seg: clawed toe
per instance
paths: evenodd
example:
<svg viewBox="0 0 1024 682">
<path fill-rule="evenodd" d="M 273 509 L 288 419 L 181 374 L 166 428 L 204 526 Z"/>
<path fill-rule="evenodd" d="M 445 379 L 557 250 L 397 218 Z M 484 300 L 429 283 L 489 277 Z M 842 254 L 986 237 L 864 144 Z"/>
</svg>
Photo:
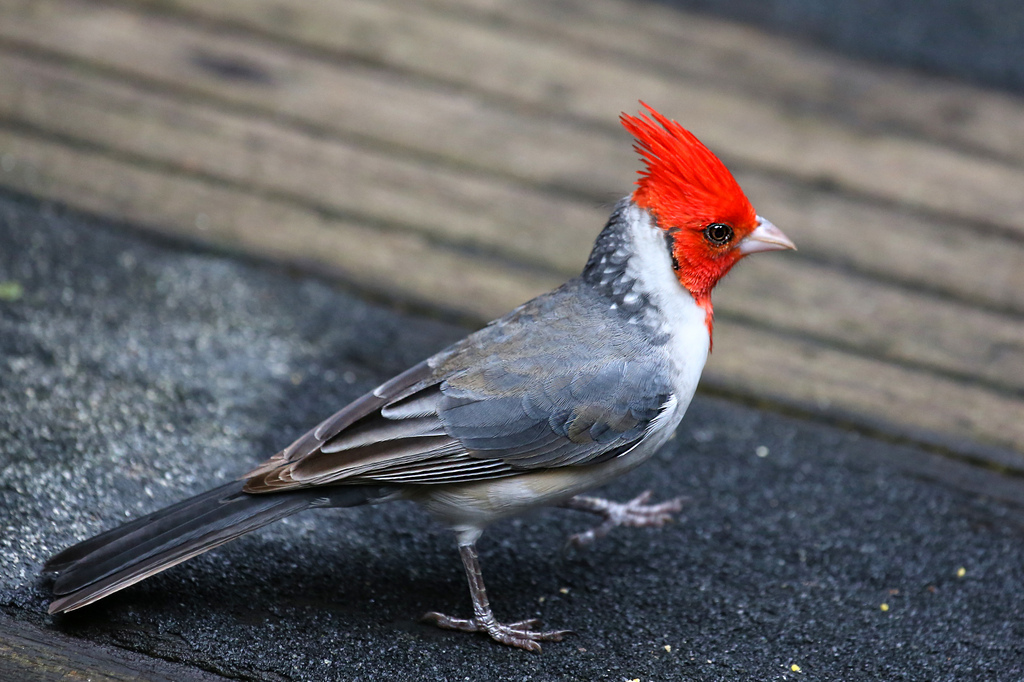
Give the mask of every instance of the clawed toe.
<svg viewBox="0 0 1024 682">
<path fill-rule="evenodd" d="M 468 619 L 456 618 L 436 612 L 429 612 L 423 616 L 421 620 L 442 628 L 477 633 L 486 633 L 497 642 L 537 653 L 541 652 L 540 641 L 561 641 L 567 634 L 573 634 L 571 630 L 549 631 L 538 631 L 533 629 L 541 624 L 540 619 L 530 619 L 507 624 L 498 623 L 492 619 L 486 622 L 476 618 Z"/>
<path fill-rule="evenodd" d="M 420 619 L 442 628 L 476 633 L 481 632 L 487 633 L 492 639 L 500 643 L 537 653 L 541 652 L 540 641 L 560 641 L 572 631 L 538 631 L 534 629 L 540 625 L 539 619 L 529 619 L 506 624 L 499 623 L 491 610 L 484 586 L 475 544 L 475 538 L 460 542 L 459 548 L 468 580 L 475 617 L 468 619 L 456 618 L 436 612 L 429 612 Z"/>
<path fill-rule="evenodd" d="M 628 502 L 618 503 L 598 498 L 582 497 L 572 498 L 565 506 L 602 515 L 605 520 L 600 524 L 584 532 L 569 537 L 569 544 L 576 547 L 585 546 L 606 535 L 616 526 L 643 527 L 660 527 L 673 520 L 673 514 L 682 510 L 686 498 L 680 497 L 655 505 L 646 505 L 653 495 L 649 489 Z"/>
</svg>

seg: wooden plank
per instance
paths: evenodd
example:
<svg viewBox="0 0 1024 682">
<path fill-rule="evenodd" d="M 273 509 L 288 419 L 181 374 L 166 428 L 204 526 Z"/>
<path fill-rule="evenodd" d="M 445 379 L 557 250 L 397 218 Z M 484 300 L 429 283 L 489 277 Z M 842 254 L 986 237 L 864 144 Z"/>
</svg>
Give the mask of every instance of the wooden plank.
<svg viewBox="0 0 1024 682">
<path fill-rule="evenodd" d="M 977 307 L 986 307 L 1020 316 L 1024 311 L 1024 272 L 1020 240 L 995 233 L 965 229 L 963 225 L 942 218 L 917 215 L 898 206 L 881 205 L 859 199 L 797 186 L 782 179 L 761 174 L 741 172 L 736 176 L 762 214 L 769 217 L 795 239 L 802 252 L 827 262 L 887 281 L 930 290 Z"/>
<path fill-rule="evenodd" d="M 580 149 L 584 147 L 588 149 L 593 149 L 596 158 L 605 153 L 609 154 L 606 158 L 614 162 L 617 160 L 625 162 L 621 159 L 622 155 L 622 151 L 614 151 L 611 147 L 598 144 L 596 146 L 592 143 L 586 143 L 578 136 L 571 135 L 567 138 L 558 138 L 562 141 L 567 143 L 565 147 L 571 147 L 576 149 Z M 902 259 L 903 255 L 900 251 L 895 253 L 891 251 L 879 250 L 878 244 L 883 242 L 870 242 L 865 244 L 866 248 L 868 252 L 864 261 L 865 266 L 869 267 L 876 262 L 879 257 L 883 258 L 896 256 Z M 998 277 L 992 278 L 992 282 L 1006 282 L 1007 286 L 999 287 L 989 283 L 988 289 L 994 289 L 998 292 L 1012 292 L 1022 290 L 1014 285 L 1013 281 L 1006 281 L 1006 277 L 1013 278 L 1015 271 L 1019 271 L 1019 268 L 1009 268 L 999 268 L 1000 273 Z M 848 230 L 842 235 L 836 234 L 835 238 L 840 239 L 835 244 L 842 244 L 844 248 L 848 246 L 847 242 L 851 239 L 856 239 L 860 231 Z M 951 282 L 957 282 L 958 278 L 943 278 L 941 270 L 932 270 L 933 278 L 947 285 Z M 582 162 L 580 167 L 594 168 L 605 167 L 611 167 L 617 164 L 608 162 L 596 164 L 589 162 Z M 928 238 L 916 240 L 918 243 L 926 247 L 935 244 L 934 240 Z M 833 246 L 832 250 L 839 253 L 842 257 L 846 258 L 846 253 L 852 249 L 845 248 L 839 249 Z M 888 272 L 900 272 L 900 268 L 889 268 L 887 263 L 883 263 L 880 268 Z M 508 128 L 502 132 L 495 131 L 495 135 L 502 136 L 504 132 L 507 132 L 516 128 L 516 126 L 510 123 Z M 524 157 L 531 158 L 532 151 L 528 149 L 521 150 Z M 821 241 L 825 243 L 830 243 L 833 237 L 830 233 L 826 239 Z M 108 36 L 104 36 L 100 42 L 107 43 L 111 42 Z M 775 209 L 769 206 L 771 210 L 763 212 L 776 215 Z M 964 292 L 968 296 L 976 295 L 977 291 Z M 986 235 L 982 234 L 979 238 L 980 241 L 986 241 Z M 599 134 L 593 136 L 599 143 L 601 137 Z M 965 228 L 961 227 L 960 231 L 966 233 L 971 232 Z M 926 221 L 920 219 L 911 222 L 921 223 Z M 993 251 L 1000 252 L 1000 249 L 987 249 L 987 251 Z M 984 272 L 984 270 L 975 269 L 974 272 Z M 169 56 L 168 59 L 162 61 L 174 61 Z M 900 230 L 898 236 L 902 235 L 904 231 Z M 1002 297 L 1005 298 L 1006 294 L 1002 293 Z M 931 259 L 924 259 L 927 263 Z M 566 176 L 561 176 L 564 181 Z M 891 231 L 886 225 L 886 230 Z M 325 88 L 325 90 L 330 90 L 330 88 Z M 621 149 L 621 144 L 617 146 Z M 906 220 L 901 225 L 906 224 Z M 103 26 L 108 25 L 104 22 Z M 1003 262 L 1007 261 L 1004 257 Z M 910 237 L 910 241 L 914 238 Z"/>
<path fill-rule="evenodd" d="M 71 34 L 66 36 L 64 31 L 54 31 L 59 37 L 51 42 L 58 46 L 65 42 L 75 43 L 73 28 L 77 27 L 82 35 L 89 35 L 94 28 L 100 32 L 90 43 L 100 43 L 133 63 L 148 63 L 153 72 L 187 71 L 191 77 L 187 79 L 183 73 L 169 79 L 170 84 L 186 82 L 203 84 L 203 90 L 220 95 L 235 93 L 240 100 L 249 101 L 255 108 L 269 100 L 286 102 L 287 110 L 308 123 L 308 113 L 336 107 L 348 126 L 356 120 L 362 132 L 382 131 L 378 124 L 392 109 L 367 113 L 364 101 L 393 101 L 391 90 L 376 91 L 377 99 L 369 92 L 357 103 L 350 101 L 345 107 L 333 99 L 333 93 L 346 92 L 345 85 L 353 85 L 343 78 L 333 79 L 341 70 L 328 68 L 318 62 L 311 64 L 298 58 L 305 66 L 299 70 L 292 58 L 269 49 L 253 51 L 235 41 L 226 46 L 219 37 L 195 36 L 175 24 L 160 24 L 153 29 L 160 37 L 146 38 L 144 30 L 114 30 L 117 24 L 107 10 L 100 8 L 97 16 L 67 28 Z M 409 138 L 426 139 L 445 138 L 437 148 L 441 154 L 449 141 L 455 155 L 463 159 L 476 153 L 476 161 L 485 156 L 505 165 L 505 170 L 516 173 L 530 167 L 536 170 L 544 167 L 547 161 L 554 158 L 570 161 L 553 174 L 537 173 L 538 180 L 543 175 L 546 182 L 569 185 L 600 186 L 606 181 L 597 179 L 592 173 L 608 176 L 620 175 L 611 169 L 630 167 L 635 163 L 617 135 L 615 140 L 595 132 L 583 133 L 574 127 L 546 121 L 555 127 L 539 132 L 544 123 L 525 117 L 510 117 L 503 115 L 500 120 L 483 117 L 489 121 L 487 134 L 475 139 L 484 140 L 474 152 L 472 141 L 463 139 L 453 132 L 453 128 L 463 128 L 464 119 L 452 118 L 453 125 L 440 124 L 428 130 L 418 126 L 415 130 L 393 133 L 394 126 L 383 126 L 393 143 L 396 136 L 415 146 L 416 142 L 409 142 Z M 309 77 L 295 79 L 303 85 L 299 94 L 290 92 L 292 86 L 285 86 L 289 93 L 262 92 L 271 86 L 241 85 L 232 81 L 226 83 L 187 61 L 182 65 L 181 54 L 195 53 L 196 41 L 203 43 L 202 54 L 232 54 L 243 63 L 248 59 L 257 64 L 283 60 Z M 859 267 L 891 273 L 898 277 L 902 271 L 901 262 L 906 261 L 905 252 L 878 248 L 889 241 L 863 238 L 871 229 L 848 229 L 851 221 L 847 219 L 841 230 L 829 231 L 832 221 L 816 224 L 812 233 L 819 243 L 829 249 L 828 255 L 849 261 L 851 253 L 860 255 Z M 949 240 L 934 241 L 933 234 L 911 235 L 902 228 L 924 225 L 927 232 L 935 233 L 927 227 L 929 219 L 917 215 L 916 220 L 901 220 L 896 239 L 903 239 L 931 252 L 917 262 L 929 263 L 952 260 L 935 247 Z M 999 298 L 1005 299 L 1023 290 L 1013 285 L 1020 267 L 997 267 L 999 275 L 963 293 L 964 297 L 976 296 L 979 290 L 993 290 Z M 416 118 L 419 123 L 430 117 L 437 99 L 430 91 L 420 101 L 407 92 L 408 98 L 397 98 L 408 104 L 407 111 L 423 112 L 423 116 Z M 926 274 L 941 287 L 957 286 L 960 278 L 947 276 L 944 270 L 934 270 L 915 262 L 906 266 L 921 274 Z M 989 246 L 980 251 L 1002 253 L 998 246 L 991 243 L 991 235 L 954 224 L 951 231 L 965 235 L 960 241 L 968 240 L 970 234 L 978 235 L 978 241 Z M 778 205 L 751 192 L 762 212 L 776 217 Z M 323 95 L 325 101 L 311 101 L 316 98 L 309 93 L 309 83 L 315 81 L 318 85 L 315 90 Z M 874 238 L 879 231 L 894 234 L 888 223 L 868 226 L 874 229 Z M 59 6 L 33 3 L 34 17 L 47 8 L 57 10 Z M 496 137 L 509 143 L 497 150 L 485 148 Z M 165 47 L 166 54 L 153 54 L 156 50 L 148 49 L 153 40 Z M 542 139 L 544 149 L 537 155 L 536 137 Z M 530 129 L 532 134 L 521 137 L 517 135 L 525 127 Z M 68 18 L 61 13 L 62 22 L 80 15 L 71 11 Z M 570 174 L 591 173 L 588 177 L 576 176 L 577 184 Z M 186 43 L 172 50 L 168 46 L 182 41 Z M 152 19 L 138 19 L 136 23 L 150 24 Z M 620 178 L 615 185 L 619 188 L 628 183 Z M 1006 263 L 1008 259 L 996 257 L 995 264 Z M 282 79 L 289 70 L 282 65 L 280 69 Z M 513 150 L 512 139 L 524 146 Z M 610 202 L 616 196 L 609 191 L 606 198 Z M 972 269 L 976 273 L 986 273 L 986 269 Z M 278 78 L 268 76 L 269 82 L 276 83 Z M 325 126 L 332 125 L 328 121 L 317 119 Z M 106 55 L 109 50 L 105 47 L 99 51 Z M 243 51 L 232 53 L 229 47 Z M 137 34 L 144 36 L 141 45 Z M 266 73 L 277 73 L 273 68 Z M 803 244 L 803 235 L 797 234 Z M 859 240 L 856 246 L 849 242 Z M 568 167 L 575 164 L 575 171 Z M 318 75 L 310 76 L 313 70 Z"/>
<path fill-rule="evenodd" d="M 783 102 L 792 108 L 838 118 L 861 127 L 894 129 L 1018 164 L 1024 163 L 1024 97 L 906 70 L 847 58 L 837 53 L 741 24 L 638 0 L 562 0 L 556 4 L 543 0 L 422 0 L 439 10 L 482 22 L 501 23 L 506 31 L 511 24 L 592 50 L 611 53 L 620 61 L 639 60 L 639 68 L 664 70 L 713 83 L 717 86 Z"/>
<path fill-rule="evenodd" d="M 465 90 L 346 60 L 323 60 L 246 35 L 230 35 L 109 6 L 48 0 L 1 0 L 0 5 L 0 38 L 20 47 L 46 50 L 100 69 L 114 70 L 122 78 L 142 88 L 163 88 L 199 96 L 258 115 L 287 119 L 310 132 L 361 140 L 387 150 L 399 148 L 445 164 L 556 187 L 565 187 L 614 200 L 632 180 L 632 154 L 625 135 L 596 135 L 565 119 L 532 117 L 491 103 Z M 589 163 L 592 157 L 622 160 L 621 166 Z"/>
<path fill-rule="evenodd" d="M 607 217 L 607 210 L 592 203 L 569 200 L 541 190 L 382 151 L 345 140 L 326 139 L 273 120 L 256 120 L 171 96 L 139 90 L 129 84 L 0 50 L 5 69 L 0 74 L 0 117 L 81 143 L 138 158 L 138 163 L 166 164 L 184 173 L 222 181 L 339 214 L 386 229 L 418 232 L 444 241 L 571 274 L 583 268 L 589 244 Z"/>
<path fill-rule="evenodd" d="M 621 110 L 634 111 L 639 96 L 698 130 L 702 139 L 729 159 L 815 182 L 825 181 L 854 192 L 864 193 L 929 211 L 1008 228 L 1024 236 L 1024 196 L 1016 189 L 1024 185 L 1024 168 L 913 138 L 877 130 L 857 129 L 833 119 L 794 111 L 781 102 L 726 89 L 678 74 L 641 69 L 604 55 L 588 53 L 555 38 L 517 33 L 513 28 L 467 21 L 452 12 L 437 14 L 417 3 L 385 4 L 363 0 L 303 3 L 303 11 L 291 21 L 279 21 L 284 6 L 277 0 L 224 0 L 215 4 L 197 0 L 169 0 L 173 5 L 281 35 L 287 38 L 464 86 L 501 99 L 512 99 L 607 126 Z M 165 0 L 140 0 L 150 9 L 166 6 Z M 681 61 L 691 57 L 684 44 L 675 51 Z"/>
<path fill-rule="evenodd" d="M 1024 419 L 1024 401 L 958 381 L 829 348 L 816 343 L 734 323 L 716 335 L 715 348 L 704 375 L 704 384 L 734 394 L 756 397 L 760 404 L 785 404 L 816 415 L 869 425 L 883 432 L 897 434 L 952 449 L 1008 471 L 1024 474 Z"/>
<path fill-rule="evenodd" d="M 74 71 L 8 54 L 0 78 L 0 116 L 124 155 L 144 166 L 155 164 L 266 196 L 270 195 L 312 210 L 325 207 L 342 215 L 362 218 L 370 225 L 389 224 L 392 231 L 409 230 L 452 245 L 472 244 L 477 251 L 528 263 L 558 278 L 578 273 L 591 242 L 606 214 L 599 208 L 486 179 L 311 136 L 271 122 L 256 122 Z M 973 375 L 1010 391 L 1024 389 L 1024 341 L 1020 340 L 1021 320 L 874 282 L 856 275 L 788 257 L 752 260 L 737 271 L 717 298 L 720 315 L 739 317 L 894 361 L 965 377 Z M 1004 244 L 1007 256 L 1024 263 L 1024 249 Z M 468 301 L 448 299 L 442 302 L 453 308 L 469 308 Z M 330 255 L 311 251 L 305 256 L 330 262 Z M 960 271 L 954 262 L 943 274 L 956 277 Z M 890 225 L 896 220 L 889 214 L 879 224 Z"/>
<path fill-rule="evenodd" d="M 318 211 L 181 176 L 140 167 L 98 154 L 70 149 L 61 144 L 16 134 L 0 127 L 0 148 L 14 160 L 3 177 L 4 185 L 96 213 L 117 216 L 155 231 L 174 234 L 253 252 L 263 256 L 324 268 L 367 289 L 486 319 L 497 310 L 506 310 L 560 283 L 560 278 L 543 273 L 525 270 L 475 254 L 470 256 L 441 247 L 417 235 L 386 233 L 357 223 L 325 216 Z"/>
<path fill-rule="evenodd" d="M 17 95 L 8 114 L 42 135 L 4 133 L 6 185 L 171 231 L 299 261 L 313 257 L 369 288 L 460 310 L 483 320 L 554 284 L 591 243 L 597 209 L 575 198 L 560 199 L 545 188 L 567 186 L 593 197 L 610 187 L 609 200 L 626 187 L 634 161 L 621 131 L 578 113 L 561 118 L 541 97 L 525 111 L 509 112 L 513 103 L 478 84 L 453 88 L 436 73 L 384 62 L 386 68 L 368 68 L 369 55 L 342 51 L 315 55 L 281 37 L 270 41 L 218 27 L 200 32 L 177 22 L 109 7 L 42 1 L 20 7 L 8 0 L 0 27 L 9 45 L 52 53 L 79 71 L 79 87 L 72 76 L 53 94 L 2 78 Z M 1016 318 L 912 292 L 895 290 L 821 265 L 825 261 L 887 275 L 886 281 L 909 279 L 967 302 L 984 284 L 943 265 L 971 259 L 978 238 L 1008 272 L 975 271 L 999 284 L 987 294 L 989 307 L 1015 306 L 1004 292 L 1014 275 L 1020 240 L 921 214 L 798 186 L 779 175 L 745 169 L 739 175 L 762 211 L 783 224 L 786 209 L 794 213 L 794 235 L 820 262 L 754 260 L 723 290 L 717 358 L 725 354 L 721 334 L 743 328 L 750 342 L 767 339 L 781 359 L 731 365 L 723 375 L 711 366 L 711 378 L 729 390 L 827 406 L 829 413 L 890 421 L 898 403 L 903 424 L 1024 450 L 1011 422 L 1022 406 L 1013 392 L 1019 383 L 1020 345 L 1012 336 Z M 571 246 L 561 230 L 539 231 L 522 240 L 512 212 L 525 196 L 535 212 L 567 210 Z M 482 207 L 503 196 L 505 213 L 484 211 L 491 226 L 476 234 L 470 206 L 445 207 L 444 194 L 458 198 L 464 181 Z M 106 71 L 145 93 L 142 99 L 112 97 L 105 110 L 94 87 Z M 329 195 L 351 171 L 366 175 L 336 202 Z M 913 332 L 910 339 L 887 337 L 891 325 Z M 849 313 L 823 302 L 850 297 Z M 508 263 L 511 257 L 537 266 L 528 272 Z M 874 377 L 899 384 L 887 394 Z M 69 102 L 89 105 L 67 117 Z M 936 395 L 949 403 L 929 412 Z M 976 370 L 983 383 L 975 385 L 965 377 Z M 773 189 L 764 202 L 754 193 Z M 988 331 L 968 336 L 974 324 Z M 763 304 L 765 290 L 779 295 Z M 381 111 L 365 103 L 387 102 Z"/>
<path fill-rule="evenodd" d="M 929 215 L 878 207 L 829 192 L 807 192 L 778 181 L 763 173 L 741 172 L 746 187 L 769 186 L 765 191 L 749 191 L 764 213 L 777 217 L 796 233 L 803 248 L 815 254 L 891 278 L 905 279 L 966 300 L 985 301 L 993 307 L 1024 312 L 1024 269 L 1020 268 L 1020 243 L 989 232 L 970 230 L 959 224 Z M 350 46 L 345 28 L 349 27 L 352 39 L 371 45 L 378 51 L 385 49 L 375 32 L 362 30 L 369 26 L 390 25 L 380 19 L 380 6 L 355 3 L 308 3 L 288 22 L 276 21 L 283 12 L 284 5 L 256 5 L 246 0 L 244 17 L 265 29 L 286 30 L 290 36 L 311 40 L 317 45 Z M 673 35 L 680 30 L 692 38 L 709 35 L 697 42 L 701 48 L 718 41 L 707 22 L 690 29 L 687 21 L 666 21 L 659 11 L 657 22 Z M 1001 101 L 999 120 L 1007 119 L 1024 130 L 1023 103 Z M 219 12 L 223 18 L 237 17 L 243 11 L 229 1 L 213 5 L 203 4 L 203 12 Z M 983 129 L 996 131 L 997 145 L 1004 149 L 1014 130 L 990 126 L 987 118 Z M 612 151 L 608 148 L 595 149 L 591 165 L 612 165 L 606 159 L 619 162 L 621 155 L 617 150 L 611 158 L 598 155 Z M 403 9 L 398 20 L 413 23 L 406 30 L 422 30 L 424 23 Z M 806 60 L 797 55 L 786 62 L 786 66 L 824 63 L 828 60 Z M 518 18 L 525 13 L 517 3 L 501 3 L 503 12 L 515 12 Z M 572 18 L 585 9 L 592 11 L 600 5 L 573 5 Z M 737 30 L 732 25 L 711 21 L 718 32 Z M 554 21 L 553 26 L 575 26 L 574 21 Z M 603 2 L 604 10 L 628 5 Z M 492 34 L 478 41 L 493 46 Z M 972 92 L 975 100 L 983 99 L 981 92 Z M 479 0 L 452 0 L 472 4 Z M 906 259 L 906 253 L 915 253 L 915 259 Z M 330 12 L 353 12 L 335 16 Z M 610 194 L 622 189 L 608 188 Z M 689 64 L 690 58 L 677 60 Z M 623 13 L 634 16 L 629 8 Z"/>
<path fill-rule="evenodd" d="M 119 215 L 155 230 L 173 232 L 237 246 L 264 255 L 302 262 L 319 256 L 319 265 L 370 288 L 445 307 L 461 306 L 482 320 L 499 313 L 532 295 L 556 285 L 560 278 L 510 268 L 506 264 L 442 247 L 411 235 L 384 234 L 357 224 L 331 219 L 296 205 L 205 183 L 173 172 L 148 169 L 110 157 L 0 129 L 0 147 L 16 160 L 3 178 L 3 184 L 106 215 Z M 1024 467 L 1024 423 L 1019 418 L 1023 404 L 1005 393 L 860 356 L 727 319 L 719 325 L 715 353 L 708 373 L 712 384 L 735 392 L 790 404 L 817 406 L 823 413 L 844 415 L 856 420 L 886 424 L 894 430 L 920 429 L 954 438 L 976 438 L 989 445 L 1017 450 L 990 455 L 1003 466 Z M 773 286 L 760 280 L 762 290 Z"/>
<path fill-rule="evenodd" d="M 913 292 L 823 266 L 784 258 L 751 258 L 729 276 L 714 296 L 716 311 L 790 334 L 815 339 L 821 344 L 850 351 L 896 365 L 902 365 L 1002 388 L 1009 396 L 1024 397 L 1024 319 L 979 310 L 966 305 Z"/>
<path fill-rule="evenodd" d="M 424 230 L 440 237 L 572 273 L 580 268 L 595 230 L 605 218 L 606 207 L 501 179 L 421 160 L 336 137 L 324 138 L 283 121 L 221 111 L 214 105 L 145 90 L 77 68 L 51 64 L 1 51 L 5 67 L 0 77 L 0 106 L 7 115 L 54 132 L 88 140 L 94 144 L 171 163 L 185 171 L 207 174 L 289 195 L 308 197 L 316 205 L 369 220 Z M 1024 246 L 1001 235 L 975 233 L 956 223 L 922 217 L 900 209 L 804 188 L 760 173 L 741 172 L 739 178 L 762 212 L 793 234 L 803 254 L 997 309 L 1024 313 Z M 588 165 L 605 163 L 596 150 Z"/>
</svg>

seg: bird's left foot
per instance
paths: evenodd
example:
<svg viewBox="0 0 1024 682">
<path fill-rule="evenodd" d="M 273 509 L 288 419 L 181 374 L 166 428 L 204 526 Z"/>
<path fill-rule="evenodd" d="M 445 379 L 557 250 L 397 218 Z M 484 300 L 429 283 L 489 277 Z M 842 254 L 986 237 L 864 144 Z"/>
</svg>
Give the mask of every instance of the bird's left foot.
<svg viewBox="0 0 1024 682">
<path fill-rule="evenodd" d="M 538 631 L 534 629 L 540 624 L 540 619 L 532 619 L 506 624 L 496 622 L 492 616 L 489 620 L 476 618 L 468 619 L 456 618 L 436 612 L 427 612 L 421 620 L 442 628 L 477 633 L 486 633 L 497 642 L 537 653 L 541 652 L 540 641 L 561 641 L 565 635 L 572 634 L 570 630 L 552 631 Z"/>
<path fill-rule="evenodd" d="M 678 497 L 663 503 L 652 505 L 645 504 L 652 498 L 652 492 L 648 490 L 628 502 L 620 503 L 604 499 L 585 496 L 576 496 L 565 502 L 563 506 L 573 509 L 599 514 L 605 519 L 601 524 L 581 533 L 569 537 L 569 544 L 578 547 L 585 546 L 606 535 L 616 526 L 645 527 L 660 527 L 674 520 L 672 514 L 681 511 L 686 498 Z"/>
</svg>

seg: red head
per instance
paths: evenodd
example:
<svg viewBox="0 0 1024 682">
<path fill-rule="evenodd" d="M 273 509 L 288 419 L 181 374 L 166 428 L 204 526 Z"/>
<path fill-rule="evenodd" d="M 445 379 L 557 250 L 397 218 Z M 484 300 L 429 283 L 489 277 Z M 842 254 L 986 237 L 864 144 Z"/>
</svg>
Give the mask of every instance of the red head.
<svg viewBox="0 0 1024 682">
<path fill-rule="evenodd" d="M 672 237 L 671 250 L 679 281 L 711 315 L 710 291 L 739 259 L 752 252 L 796 247 L 778 229 L 758 216 L 736 181 L 722 162 L 689 131 L 642 102 L 650 116 L 621 114 L 622 125 L 637 139 L 634 147 L 646 163 L 633 195 L 634 203 L 651 214 L 660 228 L 666 230 Z"/>
</svg>

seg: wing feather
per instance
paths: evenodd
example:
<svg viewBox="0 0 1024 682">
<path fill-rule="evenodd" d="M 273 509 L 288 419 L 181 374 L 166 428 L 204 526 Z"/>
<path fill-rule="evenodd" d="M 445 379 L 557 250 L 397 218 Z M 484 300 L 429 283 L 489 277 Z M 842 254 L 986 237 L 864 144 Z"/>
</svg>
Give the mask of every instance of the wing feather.
<svg viewBox="0 0 1024 682">
<path fill-rule="evenodd" d="M 588 465 L 620 455 L 634 447 L 673 398 L 664 356 L 652 350 L 641 327 L 610 319 L 604 343 L 582 335 L 572 320 L 573 306 L 583 305 L 587 291 L 567 288 L 536 300 L 387 382 L 348 405 L 250 473 L 244 489 L 252 493 L 304 487 L 379 482 L 431 485 L 507 476 L 524 470 Z"/>
<path fill-rule="evenodd" d="M 324 442 L 319 448 L 320 452 L 330 454 L 367 446 L 386 441 L 442 436 L 446 435 L 436 415 L 401 419 L 389 419 L 381 416 L 359 423 L 343 431 L 331 439 Z"/>
</svg>

